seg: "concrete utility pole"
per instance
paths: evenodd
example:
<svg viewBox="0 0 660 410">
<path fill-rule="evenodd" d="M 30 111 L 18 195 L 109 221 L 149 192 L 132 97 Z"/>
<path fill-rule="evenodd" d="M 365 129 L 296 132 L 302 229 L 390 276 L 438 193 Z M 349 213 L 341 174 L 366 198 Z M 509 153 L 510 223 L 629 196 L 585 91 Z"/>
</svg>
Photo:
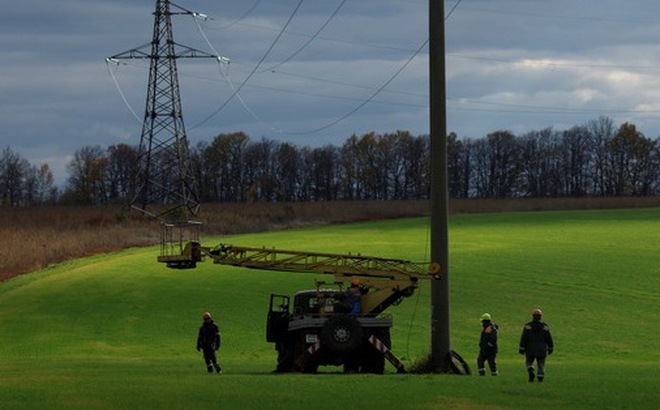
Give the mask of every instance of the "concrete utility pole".
<svg viewBox="0 0 660 410">
<path fill-rule="evenodd" d="M 448 200 L 446 110 L 445 47 L 444 0 L 429 0 L 429 65 L 430 87 L 430 139 L 431 161 L 431 261 L 440 265 L 441 279 L 431 281 L 431 343 L 430 366 L 438 372 L 447 373 L 451 371 L 451 364 L 449 283 L 450 275 L 448 256 L 449 251 L 448 240 Z"/>
<path fill-rule="evenodd" d="M 173 5 L 175 11 L 171 10 L 170 0 L 157 0 L 154 15 L 153 37 L 151 42 L 139 48 L 127 51 L 108 58 L 107 62 L 117 62 L 122 59 L 150 59 L 149 78 L 143 124 L 138 155 L 138 170 L 135 180 L 134 194 L 130 206 L 134 209 L 160 219 L 185 217 L 189 214 L 196 215 L 199 205 L 194 175 L 190 167 L 188 151 L 189 147 L 183 119 L 177 69 L 177 58 L 214 58 L 221 62 L 229 62 L 226 58 L 214 55 L 178 44 L 174 41 L 171 15 L 187 15 L 204 18 L 204 15 Z"/>
</svg>

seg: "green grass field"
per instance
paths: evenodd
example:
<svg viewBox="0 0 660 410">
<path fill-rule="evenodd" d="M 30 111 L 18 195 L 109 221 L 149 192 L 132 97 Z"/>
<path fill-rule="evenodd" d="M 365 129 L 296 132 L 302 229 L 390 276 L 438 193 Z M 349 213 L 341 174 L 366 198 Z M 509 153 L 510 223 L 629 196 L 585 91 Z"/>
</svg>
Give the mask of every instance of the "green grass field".
<svg viewBox="0 0 660 410">
<path fill-rule="evenodd" d="M 312 288 L 317 275 L 260 271 L 214 265 L 209 261 L 190 271 L 169 270 L 156 263 L 157 248 L 137 249 L 75 261 L 0 283 L 0 409 L 108 409 L 123 408 L 330 409 L 374 408 L 391 409 L 652 409 L 660 402 L 660 333 L 657 328 L 660 296 L 660 207 L 634 210 L 512 213 L 459 215 L 450 218 L 452 347 L 474 368 L 480 329 L 479 316 L 488 311 L 500 328 L 499 377 L 396 374 L 389 364 L 384 375 L 342 375 L 339 368 L 321 367 L 321 375 L 272 374 L 277 353 L 265 340 L 265 320 L 269 293 L 293 294 L 296 290 Z M 220 243 L 342 253 L 350 252 L 422 261 L 428 260 L 428 219 L 407 219 L 218 238 L 205 239 L 206 246 Z M 408 367 L 428 354 L 430 339 L 430 286 L 425 282 L 418 293 L 388 311 L 394 316 L 393 351 Z M 543 309 L 556 341 L 556 352 L 548 359 L 545 384 L 529 384 L 517 345 L 522 326 L 535 306 Z M 223 344 L 220 354 L 225 374 L 207 374 L 194 342 L 202 311 L 211 310 L 223 329 Z"/>
</svg>

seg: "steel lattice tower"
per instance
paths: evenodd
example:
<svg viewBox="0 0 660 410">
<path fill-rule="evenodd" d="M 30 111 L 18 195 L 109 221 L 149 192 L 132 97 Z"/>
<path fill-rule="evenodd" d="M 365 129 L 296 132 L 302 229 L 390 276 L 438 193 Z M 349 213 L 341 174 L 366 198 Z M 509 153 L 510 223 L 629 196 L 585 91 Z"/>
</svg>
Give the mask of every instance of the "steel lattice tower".
<svg viewBox="0 0 660 410">
<path fill-rule="evenodd" d="M 178 79 L 177 60 L 181 58 L 213 58 L 223 62 L 229 61 L 224 58 L 178 44 L 174 41 L 171 16 L 176 15 L 206 16 L 185 9 L 166 0 L 157 0 L 154 15 L 153 38 L 151 42 L 140 47 L 109 57 L 107 61 L 117 61 L 123 59 L 150 59 L 150 64 L 146 103 L 140 140 L 134 193 L 129 207 L 151 216 L 163 219 L 181 218 L 190 215 L 196 215 L 199 207 L 196 185 L 189 158 L 189 147 L 183 117 Z"/>
</svg>

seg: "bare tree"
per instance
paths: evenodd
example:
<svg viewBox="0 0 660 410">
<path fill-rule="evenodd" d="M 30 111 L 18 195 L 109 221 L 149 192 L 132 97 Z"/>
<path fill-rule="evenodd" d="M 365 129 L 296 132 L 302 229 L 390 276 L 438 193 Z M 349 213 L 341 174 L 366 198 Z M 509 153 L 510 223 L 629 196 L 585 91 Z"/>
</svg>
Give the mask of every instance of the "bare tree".
<svg viewBox="0 0 660 410">
<path fill-rule="evenodd" d="M 613 120 L 607 117 L 602 116 L 595 120 L 589 121 L 586 126 L 592 136 L 593 163 L 591 172 L 593 184 L 593 192 L 595 195 L 604 196 L 613 194 L 611 182 L 613 178 L 611 171 L 608 167 L 609 162 L 607 145 L 609 140 L 613 137 L 615 130 Z"/>
<path fill-rule="evenodd" d="M 249 137 L 241 132 L 227 134 L 220 134 L 215 137 L 210 145 L 204 148 L 202 154 L 203 171 L 205 186 L 202 191 L 206 192 L 209 199 L 215 201 L 228 202 L 245 200 L 245 190 L 243 186 L 243 178 L 245 170 L 243 162 L 245 151 L 249 143 Z"/>
<path fill-rule="evenodd" d="M 489 134 L 486 139 L 478 142 L 475 146 L 476 186 L 477 192 L 480 197 L 493 198 L 504 198 L 519 195 L 522 170 L 521 161 L 521 148 L 515 136 L 510 131 L 499 131 Z"/>
<path fill-rule="evenodd" d="M 301 155 L 298 148 L 291 144 L 287 143 L 282 143 L 276 149 L 274 155 L 274 176 L 277 182 L 276 201 L 295 201 L 300 199 L 300 194 L 302 163 Z"/>
<path fill-rule="evenodd" d="M 624 122 L 612 139 L 608 141 L 607 147 L 610 153 L 611 162 L 610 166 L 613 171 L 614 181 L 614 194 L 618 196 L 626 195 L 641 196 L 650 194 L 653 182 L 652 178 L 655 172 L 653 156 L 655 147 L 655 142 L 645 137 L 642 133 L 637 131 L 635 125 Z"/>
<path fill-rule="evenodd" d="M 447 167 L 448 172 L 449 194 L 451 198 L 467 198 L 469 194 L 471 174 L 472 169 L 470 165 L 472 144 L 469 140 L 463 141 L 459 140 L 456 134 L 452 132 L 447 137 L 448 162 Z"/>
<path fill-rule="evenodd" d="M 339 155 L 339 150 L 331 144 L 320 148 L 311 149 L 307 148 L 302 150 L 301 155 L 301 160 L 305 171 L 302 180 L 302 187 L 303 197 L 311 201 L 329 201 L 338 199 L 339 185 L 339 175 L 342 171 L 338 161 Z"/>
<path fill-rule="evenodd" d="M 429 136 L 424 136 L 414 137 L 409 134 L 402 136 L 399 147 L 400 155 L 402 157 L 403 169 L 403 184 L 404 190 L 400 199 L 418 199 L 429 198 L 430 192 L 430 159 Z"/>
<path fill-rule="evenodd" d="M 593 156 L 593 152 L 592 148 L 594 143 L 592 135 L 585 126 L 577 126 L 563 132 L 562 139 L 562 173 L 564 189 L 564 196 L 579 197 L 586 195 L 590 184 L 590 179 L 589 172 Z"/>
<path fill-rule="evenodd" d="M 31 167 L 28 161 L 23 158 L 9 147 L 6 147 L 3 151 L 0 160 L 0 199 L 2 204 L 9 206 L 23 206 L 28 205 L 26 195 L 26 180 L 28 172 Z"/>
<path fill-rule="evenodd" d="M 343 199 L 351 200 L 361 198 L 362 190 L 362 181 L 360 177 L 362 172 L 360 163 L 358 158 L 357 147 L 359 141 L 358 136 L 354 134 L 343 143 L 339 153 L 339 158 L 341 170 L 343 178 L 340 182 L 340 194 Z"/>
<path fill-rule="evenodd" d="M 105 202 L 107 198 L 106 175 L 108 160 L 104 154 L 104 150 L 99 146 L 85 146 L 75 152 L 73 158 L 67 165 L 67 169 L 69 173 L 69 177 L 67 181 L 67 191 L 66 195 L 68 199 L 75 203 L 96 205 Z"/>
<path fill-rule="evenodd" d="M 533 197 L 558 196 L 560 190 L 558 157 L 558 148 L 557 133 L 550 126 L 540 131 L 534 131 L 530 132 L 521 138 L 522 160 L 522 179 L 525 195 Z"/>
<path fill-rule="evenodd" d="M 243 166 L 244 184 L 246 199 L 250 201 L 271 201 L 275 199 L 275 180 L 273 166 L 273 158 L 277 143 L 264 137 L 261 141 L 247 145 L 244 152 L 243 159 Z"/>
<path fill-rule="evenodd" d="M 118 144 L 109 147 L 107 150 L 107 159 L 106 182 L 109 200 L 127 200 L 131 193 L 135 192 L 135 179 L 138 163 L 138 153 L 137 148 L 126 144 Z"/>
</svg>

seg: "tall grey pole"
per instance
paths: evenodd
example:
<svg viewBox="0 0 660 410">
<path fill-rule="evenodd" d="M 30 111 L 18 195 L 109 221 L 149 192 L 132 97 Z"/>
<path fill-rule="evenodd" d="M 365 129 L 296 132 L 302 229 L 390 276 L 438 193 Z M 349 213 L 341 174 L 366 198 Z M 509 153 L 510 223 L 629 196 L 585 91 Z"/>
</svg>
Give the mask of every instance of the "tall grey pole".
<svg viewBox="0 0 660 410">
<path fill-rule="evenodd" d="M 445 54 L 444 0 L 429 0 L 429 66 L 430 88 L 430 132 L 431 170 L 431 261 L 440 265 L 441 278 L 431 282 L 431 346 L 430 363 L 437 371 L 446 373 L 450 371 L 449 353 L 451 349 L 450 340 L 449 282 L 450 276 L 448 250 L 448 193 L 447 170 L 446 102 Z"/>
</svg>

